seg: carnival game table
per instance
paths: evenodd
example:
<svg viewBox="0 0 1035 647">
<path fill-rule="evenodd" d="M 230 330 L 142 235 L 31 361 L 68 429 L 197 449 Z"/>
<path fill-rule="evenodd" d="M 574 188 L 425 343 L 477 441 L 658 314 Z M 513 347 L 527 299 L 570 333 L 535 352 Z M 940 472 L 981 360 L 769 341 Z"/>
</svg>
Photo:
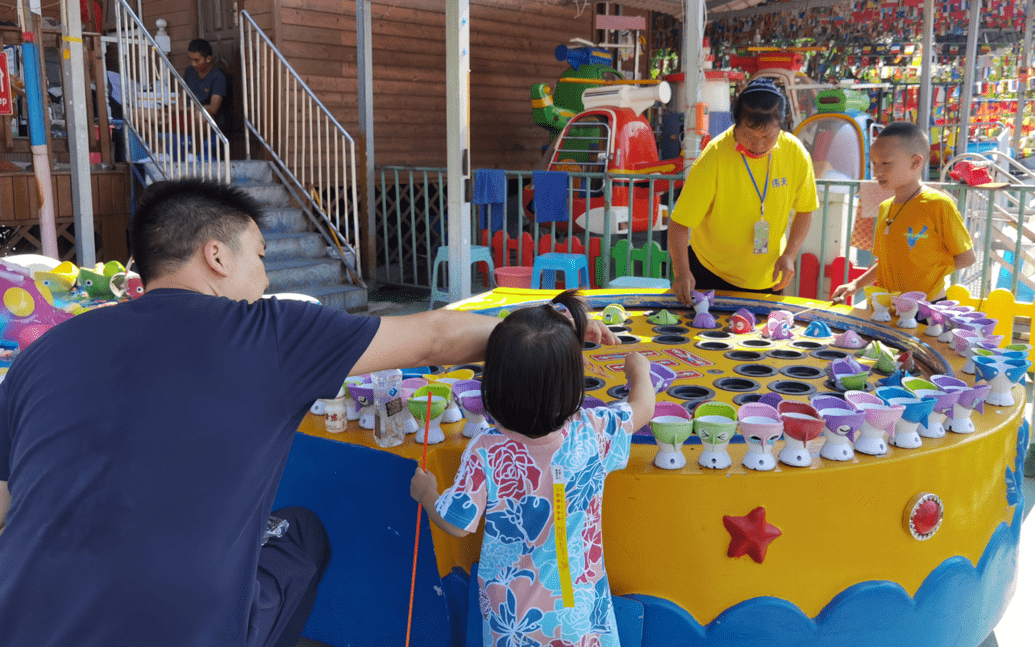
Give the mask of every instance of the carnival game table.
<svg viewBox="0 0 1035 647">
<path fill-rule="evenodd" d="M 647 432 L 636 433 L 628 467 L 608 476 L 602 516 L 606 566 L 619 614 L 623 645 L 910 645 L 976 647 L 990 633 L 1005 610 L 1014 589 L 1023 505 L 1020 483 L 1029 427 L 1023 417 L 1024 387 L 1016 383 L 1011 406 L 986 406 L 973 412 L 974 431 L 924 439 L 914 450 L 889 445 L 883 455 L 856 453 L 847 461 L 821 458 L 822 437 L 808 444 L 811 466 L 793 467 L 781 462 L 768 472 L 745 468 L 743 460 L 750 447 L 739 434 L 727 447 L 732 466 L 713 470 L 698 464 L 704 447 L 695 436 L 680 448 L 687 465 L 679 469 L 660 469 L 653 462 L 659 446 Z M 865 341 L 878 340 L 897 351 L 912 351 L 916 376 L 948 375 L 972 385 L 976 376 L 961 372 L 964 360 L 950 345 L 924 335 L 924 324 L 910 330 L 871 321 L 869 311 L 787 297 L 719 293 L 710 309 L 718 327 L 709 330 L 693 327 L 694 313 L 661 290 L 598 290 L 585 293 L 594 317 L 613 304 L 623 305 L 624 319 L 615 323 L 621 346 L 587 346 L 587 395 L 608 403 L 625 397 L 621 355 L 634 350 L 675 372 L 672 384 L 657 397 L 691 411 L 703 400 L 744 406 L 773 391 L 786 400 L 806 402 L 818 393 L 843 394 L 825 370 L 831 362 L 852 353 L 826 339 L 804 336 L 809 325 L 820 321 L 835 333 L 852 330 Z M 364 449 L 351 459 L 363 464 L 386 455 L 403 460 L 389 482 L 376 479 L 367 486 L 376 515 L 390 508 L 410 520 L 346 558 L 372 562 L 411 562 L 416 505 L 407 498 L 408 477 L 423 448 L 410 437 L 400 446 L 382 450 L 354 421 L 344 433 L 327 434 L 323 419 L 309 414 L 299 431 Z M 417 585 L 440 590 L 454 622 L 427 629 L 451 634 L 443 640 L 462 645 L 468 593 L 466 575 L 478 558 L 481 532 L 457 540 L 434 528 L 428 545 L 426 520 L 422 551 L 433 550 L 437 573 L 423 573 Z M 546 301 L 557 292 L 501 288 L 450 306 L 490 314 Z M 446 441 L 428 448 L 428 465 L 443 489 L 453 480 L 466 442 L 461 422 L 444 426 Z M 731 324 L 732 314 L 743 307 L 763 323 L 772 310 L 788 310 L 794 317 L 791 339 L 772 339 Z M 284 482 L 305 482 L 306 465 L 293 454 Z M 647 319 L 663 308 L 679 320 L 660 326 Z M 883 376 L 874 371 L 860 390 L 874 392 Z M 389 625 L 400 615 L 378 603 Z M 423 604 L 441 607 L 435 591 Z M 364 467 L 336 464 L 344 474 Z M 279 504 L 292 499 L 282 486 Z M 397 592 L 403 607 L 409 590 Z"/>
</svg>

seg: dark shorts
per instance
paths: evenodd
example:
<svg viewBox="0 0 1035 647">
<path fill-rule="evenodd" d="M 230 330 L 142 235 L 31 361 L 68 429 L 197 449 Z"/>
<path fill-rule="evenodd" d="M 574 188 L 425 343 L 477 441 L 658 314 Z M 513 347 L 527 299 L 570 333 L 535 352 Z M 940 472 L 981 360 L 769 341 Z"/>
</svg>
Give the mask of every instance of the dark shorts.
<svg viewBox="0 0 1035 647">
<path fill-rule="evenodd" d="M 733 285 L 712 272 L 703 265 L 698 258 L 692 247 L 688 247 L 688 253 L 689 269 L 695 279 L 695 285 L 694 289 L 698 291 L 713 290 L 723 290 L 770 294 L 776 294 L 779 293 L 770 288 L 760 289 L 749 289 Z"/>
<path fill-rule="evenodd" d="M 249 647 L 293 647 L 298 641 L 314 604 L 319 583 L 330 560 L 330 542 L 322 524 L 313 511 L 299 507 L 286 507 L 273 512 L 272 516 L 287 520 L 290 526 L 282 538 L 272 537 L 260 551 L 259 564 L 249 630 Z"/>
</svg>

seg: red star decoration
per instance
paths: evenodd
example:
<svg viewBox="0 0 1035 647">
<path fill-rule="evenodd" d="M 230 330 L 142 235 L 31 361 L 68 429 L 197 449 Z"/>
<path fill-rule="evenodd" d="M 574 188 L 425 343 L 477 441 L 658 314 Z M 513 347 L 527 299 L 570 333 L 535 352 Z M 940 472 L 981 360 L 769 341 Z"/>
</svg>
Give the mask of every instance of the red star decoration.
<svg viewBox="0 0 1035 647">
<path fill-rule="evenodd" d="M 770 543 L 782 535 L 782 531 L 775 526 L 766 522 L 765 517 L 766 512 L 764 507 L 759 506 L 744 516 L 736 516 L 724 515 L 723 524 L 731 536 L 728 552 L 728 557 L 737 557 L 748 555 L 759 564 L 763 562 Z"/>
</svg>

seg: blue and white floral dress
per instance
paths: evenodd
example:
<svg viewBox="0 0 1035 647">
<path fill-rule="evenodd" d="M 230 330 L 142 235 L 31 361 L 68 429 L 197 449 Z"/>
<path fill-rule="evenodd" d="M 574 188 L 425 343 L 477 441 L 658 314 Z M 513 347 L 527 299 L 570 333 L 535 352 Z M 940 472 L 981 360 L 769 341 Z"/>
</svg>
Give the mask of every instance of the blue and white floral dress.
<svg viewBox="0 0 1035 647">
<path fill-rule="evenodd" d="M 606 474 L 626 466 L 630 452 L 632 412 L 624 403 L 614 408 L 605 407 L 577 412 L 563 428 L 543 438 L 533 439 L 492 428 L 472 439 L 465 450 L 455 483 L 438 498 L 435 508 L 446 521 L 460 528 L 474 532 L 484 512 L 485 527 L 478 572 L 483 629 L 483 644 L 487 647 L 520 647 L 619 646 L 608 581 L 604 567 L 601 527 L 601 507 Z M 575 606 L 564 608 L 554 529 L 553 497 L 555 468 L 561 468 L 565 485 L 567 546 Z"/>
</svg>

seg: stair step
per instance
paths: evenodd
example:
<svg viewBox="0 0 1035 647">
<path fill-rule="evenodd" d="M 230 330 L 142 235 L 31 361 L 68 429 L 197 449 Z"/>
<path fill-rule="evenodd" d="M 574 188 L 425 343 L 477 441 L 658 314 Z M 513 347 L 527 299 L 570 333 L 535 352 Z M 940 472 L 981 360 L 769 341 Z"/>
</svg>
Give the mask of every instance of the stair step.
<svg viewBox="0 0 1035 647">
<path fill-rule="evenodd" d="M 310 231 L 310 220 L 301 209 L 296 207 L 270 207 L 263 209 L 263 218 L 259 229 L 264 233 L 293 233 Z"/>
<path fill-rule="evenodd" d="M 256 160 L 231 160 L 230 165 L 230 175 L 232 183 L 273 183 L 273 172 L 268 161 Z"/>
<path fill-rule="evenodd" d="M 266 242 L 266 249 L 265 258 L 269 261 L 285 261 L 295 259 L 315 259 L 327 257 L 327 246 L 322 236 L 315 232 L 300 232 L 296 233 L 268 233 L 263 235 Z"/>
<path fill-rule="evenodd" d="M 293 292 L 304 294 L 315 297 L 324 305 L 339 310 L 352 312 L 367 310 L 368 296 L 367 290 L 353 285 L 326 285 L 324 286 L 315 286 L 293 290 Z M 272 292 L 268 289 L 267 294 Z"/>
<path fill-rule="evenodd" d="M 286 207 L 291 206 L 291 199 L 289 193 L 282 185 L 274 183 L 248 182 L 238 182 L 234 185 L 249 195 L 265 207 Z"/>
<path fill-rule="evenodd" d="M 266 291 L 271 292 L 303 292 L 308 288 L 324 285 L 342 284 L 345 279 L 345 270 L 340 261 L 328 258 L 319 259 L 302 259 L 265 262 L 266 271 L 270 284 Z"/>
</svg>

